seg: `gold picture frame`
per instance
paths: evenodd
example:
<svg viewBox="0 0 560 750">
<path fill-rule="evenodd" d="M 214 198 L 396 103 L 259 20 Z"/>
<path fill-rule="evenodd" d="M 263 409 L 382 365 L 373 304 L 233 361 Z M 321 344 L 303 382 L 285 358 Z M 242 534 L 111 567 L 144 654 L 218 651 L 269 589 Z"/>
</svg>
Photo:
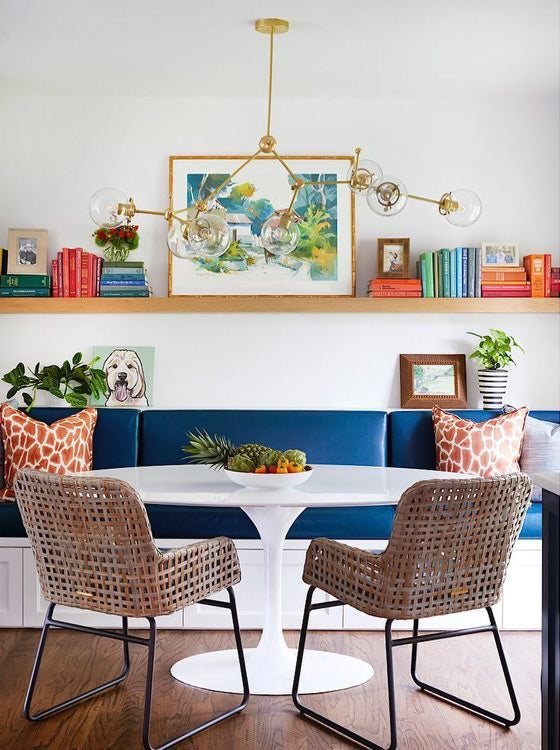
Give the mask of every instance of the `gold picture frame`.
<svg viewBox="0 0 560 750">
<path fill-rule="evenodd" d="M 168 296 L 211 297 L 317 297 L 356 297 L 355 220 L 355 197 L 346 184 L 337 184 L 333 182 L 324 189 L 336 192 L 336 251 L 337 279 L 324 281 L 310 278 L 307 283 L 291 284 L 289 278 L 276 285 L 278 291 L 271 290 L 274 284 L 264 284 L 260 290 L 258 277 L 252 289 L 245 281 L 242 285 L 233 273 L 218 273 L 208 277 L 208 291 L 203 291 L 204 282 L 193 281 L 193 270 L 182 264 L 189 264 L 193 261 L 178 259 L 169 252 Z M 173 210 L 180 210 L 192 204 L 196 196 L 189 194 L 188 174 L 201 175 L 230 174 L 249 157 L 243 156 L 195 155 L 171 155 L 169 159 L 169 192 Z M 275 210 L 285 208 L 290 202 L 292 194 L 286 173 L 274 158 L 260 154 L 234 179 L 246 185 L 267 161 L 270 165 L 270 173 L 264 190 L 257 184 L 256 194 L 261 198 L 269 198 L 265 189 L 278 182 L 279 200 L 270 202 Z M 346 180 L 348 171 L 353 162 L 353 156 L 328 155 L 320 156 L 281 156 L 297 174 L 333 174 L 337 180 Z M 288 262 L 300 262 L 289 255 Z"/>
<path fill-rule="evenodd" d="M 378 278 L 409 278 L 409 272 L 410 238 L 378 238 L 377 242 L 378 260 Z M 393 264 L 397 264 L 396 270 L 391 270 Z"/>
<path fill-rule="evenodd" d="M 47 256 L 48 240 L 48 229 L 27 229 L 9 228 L 8 233 L 8 250 L 7 273 L 14 275 L 47 275 L 48 260 Z"/>
<path fill-rule="evenodd" d="M 400 354 L 401 408 L 430 408 L 437 406 L 444 408 L 467 408 L 466 356 L 462 354 Z"/>
</svg>

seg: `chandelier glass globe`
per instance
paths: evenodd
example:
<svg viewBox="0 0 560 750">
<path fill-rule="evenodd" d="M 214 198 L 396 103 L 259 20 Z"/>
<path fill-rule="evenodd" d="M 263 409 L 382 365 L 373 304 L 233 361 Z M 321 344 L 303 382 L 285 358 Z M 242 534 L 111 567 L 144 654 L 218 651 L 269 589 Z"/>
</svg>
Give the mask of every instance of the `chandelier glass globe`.
<svg viewBox="0 0 560 750">
<path fill-rule="evenodd" d="M 179 222 L 173 222 L 167 234 L 167 245 L 170 252 L 176 257 L 180 259 L 185 259 L 193 256 L 193 252 L 188 240 L 184 235 L 184 225 Z"/>
<path fill-rule="evenodd" d="M 191 254 L 212 258 L 219 257 L 225 253 L 230 246 L 233 236 L 232 230 L 225 220 L 218 213 L 201 213 L 198 217 L 194 218 L 189 225 L 187 234 L 189 244 L 192 250 Z"/>
<path fill-rule="evenodd" d="M 91 196 L 89 209 L 92 220 L 100 227 L 107 228 L 111 228 L 119 226 L 125 222 L 127 217 L 123 214 L 118 214 L 118 208 L 119 204 L 126 204 L 128 201 L 127 197 L 121 190 L 109 187 L 105 187 L 98 190 Z"/>
<path fill-rule="evenodd" d="M 261 233 L 261 240 L 264 247 L 267 251 L 277 256 L 283 256 L 292 252 L 297 246 L 300 240 L 300 232 L 297 222 L 286 212 L 274 213 L 262 226 Z"/>
<path fill-rule="evenodd" d="M 481 201 L 478 195 L 469 189 L 460 188 L 456 190 L 451 191 L 450 196 L 451 201 L 458 203 L 458 208 L 449 212 L 444 215 L 448 222 L 453 225 L 459 227 L 466 227 L 475 223 L 481 215 L 482 207 Z"/>
<path fill-rule="evenodd" d="M 364 159 L 360 159 L 358 163 L 358 167 L 356 171 L 353 163 L 347 174 L 350 190 L 357 195 L 365 195 L 374 182 L 378 179 L 383 176 L 383 172 L 379 164 L 371 160 Z"/>
<path fill-rule="evenodd" d="M 403 182 L 398 178 L 390 176 L 383 176 L 373 182 L 371 187 L 366 194 L 367 203 L 371 210 L 382 216 L 392 216 L 401 212 L 404 208 L 407 202 L 408 196 L 407 190 Z"/>
</svg>

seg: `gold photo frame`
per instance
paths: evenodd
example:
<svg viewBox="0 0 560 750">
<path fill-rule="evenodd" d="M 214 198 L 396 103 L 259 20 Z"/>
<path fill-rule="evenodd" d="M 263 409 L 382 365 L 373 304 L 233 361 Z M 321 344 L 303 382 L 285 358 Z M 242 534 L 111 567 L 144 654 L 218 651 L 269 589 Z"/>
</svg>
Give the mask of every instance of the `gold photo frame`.
<svg viewBox="0 0 560 750">
<path fill-rule="evenodd" d="M 48 229 L 25 229 L 9 228 L 8 233 L 8 252 L 7 273 L 15 275 L 47 275 L 47 265 Z"/>
<path fill-rule="evenodd" d="M 377 276 L 380 278 L 409 278 L 409 272 L 410 238 L 380 238 L 377 240 L 378 258 L 378 272 Z"/>
<path fill-rule="evenodd" d="M 444 408 L 467 408 L 466 359 L 465 354 L 400 354 L 401 408 L 430 408 L 437 406 Z"/>
<path fill-rule="evenodd" d="M 216 197 L 218 208 L 235 231 L 234 243 L 240 252 L 232 253 L 229 248 L 222 259 L 180 259 L 169 253 L 168 296 L 218 297 L 277 297 L 282 296 L 305 297 L 354 297 L 356 293 L 355 250 L 355 196 L 344 182 L 353 161 L 353 156 L 282 156 L 296 175 L 313 175 L 312 179 L 328 179 L 327 185 L 299 189 L 294 210 L 303 214 L 300 230 L 307 245 L 280 259 L 269 257 L 259 247 L 259 226 L 276 210 L 286 209 L 292 197 L 290 177 L 277 161 L 265 155 L 255 157 L 238 175 L 235 171 L 247 158 L 243 156 L 169 156 L 169 187 L 173 210 L 178 211 L 204 197 L 201 187 L 208 178 L 226 177 L 229 173 L 233 178 Z M 306 215 L 311 203 L 313 189 L 317 208 L 323 210 L 306 223 Z M 239 201 L 230 200 L 234 188 Z M 247 213 L 243 211 L 242 199 L 246 199 Z"/>
</svg>

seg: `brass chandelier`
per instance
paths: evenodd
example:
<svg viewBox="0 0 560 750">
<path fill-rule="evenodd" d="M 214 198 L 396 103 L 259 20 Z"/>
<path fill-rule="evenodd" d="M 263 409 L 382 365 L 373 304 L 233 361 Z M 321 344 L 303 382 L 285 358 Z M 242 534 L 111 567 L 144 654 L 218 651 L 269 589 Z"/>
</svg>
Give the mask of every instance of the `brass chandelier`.
<svg viewBox="0 0 560 750">
<path fill-rule="evenodd" d="M 444 193 L 439 200 L 410 194 L 401 180 L 393 176 L 384 175 L 380 166 L 374 161 L 362 158 L 360 147 L 356 149 L 346 180 L 306 180 L 294 173 L 287 162 L 277 151 L 277 142 L 271 131 L 271 117 L 274 41 L 275 34 L 283 34 L 289 30 L 289 22 L 283 19 L 263 18 L 255 21 L 255 31 L 269 35 L 269 66 L 266 134 L 261 137 L 257 151 L 230 174 L 205 198 L 185 207 L 174 209 L 171 194 L 166 211 L 156 211 L 137 208 L 133 198 L 127 198 L 124 192 L 114 188 L 101 188 L 90 198 L 90 216 L 98 226 L 106 228 L 118 227 L 138 214 L 158 215 L 164 218 L 169 224 L 167 243 L 170 252 L 180 259 L 198 256 L 219 257 L 226 252 L 233 240 L 233 233 L 217 200 L 221 190 L 240 172 L 257 157 L 267 157 L 279 163 L 288 174 L 291 185 L 292 195 L 288 207 L 274 212 L 263 224 L 259 238 L 265 250 L 277 256 L 287 255 L 297 247 L 300 239 L 299 223 L 302 219 L 293 209 L 299 190 L 308 185 L 345 184 L 356 196 L 364 196 L 370 209 L 380 216 L 393 216 L 403 210 L 409 198 L 437 205 L 439 213 L 453 226 L 466 227 L 477 221 L 481 213 L 481 201 L 473 191 L 461 188 Z"/>
</svg>

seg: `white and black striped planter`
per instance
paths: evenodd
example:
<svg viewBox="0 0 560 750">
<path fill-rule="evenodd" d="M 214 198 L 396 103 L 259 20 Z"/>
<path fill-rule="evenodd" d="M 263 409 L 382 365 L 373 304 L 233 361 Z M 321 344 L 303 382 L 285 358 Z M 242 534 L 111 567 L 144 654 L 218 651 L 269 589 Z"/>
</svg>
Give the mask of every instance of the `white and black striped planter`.
<svg viewBox="0 0 560 750">
<path fill-rule="evenodd" d="M 483 409 L 494 410 L 498 410 L 502 408 L 507 387 L 508 374 L 508 370 L 502 369 L 491 370 L 483 369 L 478 369 L 478 376 L 479 387 L 483 400 Z"/>
</svg>

